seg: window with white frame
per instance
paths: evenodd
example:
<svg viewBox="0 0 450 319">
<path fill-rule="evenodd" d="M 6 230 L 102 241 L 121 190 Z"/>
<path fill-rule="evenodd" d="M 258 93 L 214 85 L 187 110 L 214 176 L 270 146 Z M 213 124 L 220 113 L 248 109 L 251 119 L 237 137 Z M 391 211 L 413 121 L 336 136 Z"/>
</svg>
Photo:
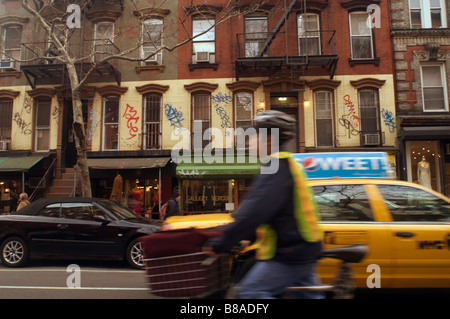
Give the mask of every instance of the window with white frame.
<svg viewBox="0 0 450 319">
<path fill-rule="evenodd" d="M 2 29 L 2 46 L 3 52 L 2 59 L 6 59 L 21 60 L 21 44 L 22 26 L 18 25 L 8 25 Z"/>
<path fill-rule="evenodd" d="M 99 61 L 110 55 L 114 53 L 114 22 L 105 21 L 103 22 L 99 22 L 95 24 L 94 33 L 94 49 L 96 53 L 94 57 L 94 61 Z"/>
<path fill-rule="evenodd" d="M 161 149 L 161 109 L 162 101 L 161 94 L 155 93 L 151 93 L 144 96 L 144 113 L 145 117 L 144 138 L 144 145 L 145 149 Z"/>
<path fill-rule="evenodd" d="M 268 35 L 268 21 L 267 16 L 246 16 L 244 19 L 245 45 L 245 57 L 256 57 L 260 54 L 266 39 Z"/>
<path fill-rule="evenodd" d="M 333 93 L 330 91 L 315 91 L 314 94 L 315 125 L 316 127 L 316 146 L 321 147 L 334 145 L 333 113 Z"/>
<path fill-rule="evenodd" d="M 4 150 L 9 149 L 8 145 L 11 141 L 12 120 L 13 104 L 13 100 L 8 98 L 4 99 L 0 98 L 0 114 L 3 116 L 0 116 L 0 150 Z"/>
<path fill-rule="evenodd" d="M 444 0 L 409 0 L 410 25 L 412 29 L 423 28 L 446 28 L 447 24 L 445 2 Z"/>
<path fill-rule="evenodd" d="M 192 22 L 193 33 L 193 62 L 214 62 L 211 56 L 214 55 L 215 57 L 215 19 L 211 18 L 194 18 Z"/>
<path fill-rule="evenodd" d="M 150 57 L 145 60 L 144 64 L 153 63 L 162 64 L 162 51 L 160 51 L 156 54 L 152 56 L 149 55 L 161 49 L 162 45 L 163 27 L 163 19 L 156 18 L 152 18 L 144 21 L 142 27 L 142 41 L 143 43 L 141 51 L 141 57 L 143 58 Z"/>
<path fill-rule="evenodd" d="M 350 33 L 351 49 L 351 59 L 372 59 L 374 58 L 372 33 L 372 29 L 368 26 L 366 22 L 369 17 L 369 13 L 365 12 L 353 12 L 349 14 Z"/>
<path fill-rule="evenodd" d="M 202 148 L 204 148 L 210 143 L 211 137 L 207 138 L 205 135 L 205 131 L 211 127 L 211 94 L 208 92 L 198 92 L 192 94 L 192 124 L 194 128 L 191 132 L 196 132 L 196 127 L 200 127 L 203 138 L 202 143 Z M 200 146 L 195 143 L 192 143 L 193 147 Z"/>
<path fill-rule="evenodd" d="M 424 111 L 448 111 L 447 85 L 446 85 L 444 64 L 422 64 L 421 67 L 422 97 Z"/>
<path fill-rule="evenodd" d="M 119 113 L 120 97 L 115 95 L 111 95 L 103 97 L 103 150 L 119 150 Z"/>
<path fill-rule="evenodd" d="M 299 15 L 297 20 L 298 26 L 298 40 L 299 54 L 300 56 L 311 55 L 321 55 L 320 34 L 319 14 L 308 13 Z"/>
<path fill-rule="evenodd" d="M 36 151 L 48 151 L 50 148 L 50 123 L 51 103 L 51 99 L 36 100 L 36 115 L 35 138 L 35 147 Z"/>
<path fill-rule="evenodd" d="M 252 125 L 253 111 L 253 94 L 249 92 L 239 92 L 234 94 L 235 100 L 235 128 L 246 128 Z"/>
</svg>

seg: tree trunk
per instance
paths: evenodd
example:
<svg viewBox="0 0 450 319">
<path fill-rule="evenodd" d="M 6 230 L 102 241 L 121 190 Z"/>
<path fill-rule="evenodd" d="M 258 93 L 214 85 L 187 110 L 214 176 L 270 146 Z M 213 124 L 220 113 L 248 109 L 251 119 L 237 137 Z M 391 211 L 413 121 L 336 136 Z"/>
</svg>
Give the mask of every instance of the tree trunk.
<svg viewBox="0 0 450 319">
<path fill-rule="evenodd" d="M 66 63 L 68 74 L 70 79 L 72 92 L 73 124 L 73 129 L 77 154 L 77 164 L 80 168 L 82 196 L 85 197 L 92 197 L 92 193 L 90 179 L 89 170 L 87 162 L 87 149 L 84 118 L 83 120 L 82 104 L 77 72 L 73 63 Z"/>
</svg>

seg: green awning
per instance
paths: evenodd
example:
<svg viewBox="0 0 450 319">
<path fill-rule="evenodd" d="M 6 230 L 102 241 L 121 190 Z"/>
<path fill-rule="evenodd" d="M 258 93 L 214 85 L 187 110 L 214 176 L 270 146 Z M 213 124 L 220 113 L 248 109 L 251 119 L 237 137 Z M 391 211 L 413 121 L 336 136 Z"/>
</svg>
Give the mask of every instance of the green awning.
<svg viewBox="0 0 450 319">
<path fill-rule="evenodd" d="M 167 164 L 171 157 L 163 157 L 161 158 L 87 158 L 88 168 L 99 169 L 139 169 L 156 168 L 163 167 Z"/>
<path fill-rule="evenodd" d="M 176 169 L 176 174 L 179 178 L 186 179 L 211 179 L 215 178 L 219 179 L 242 178 L 251 178 L 260 174 L 261 172 L 261 165 L 247 158 L 242 161 L 235 160 L 227 163 L 225 159 L 219 163 L 215 162 L 209 163 L 203 159 L 201 163 L 195 163 L 193 159 L 190 163 L 178 163 Z"/>
<path fill-rule="evenodd" d="M 45 157 L 39 156 L 23 156 L 21 157 L 0 157 L 0 172 L 25 172 L 27 171 Z"/>
</svg>

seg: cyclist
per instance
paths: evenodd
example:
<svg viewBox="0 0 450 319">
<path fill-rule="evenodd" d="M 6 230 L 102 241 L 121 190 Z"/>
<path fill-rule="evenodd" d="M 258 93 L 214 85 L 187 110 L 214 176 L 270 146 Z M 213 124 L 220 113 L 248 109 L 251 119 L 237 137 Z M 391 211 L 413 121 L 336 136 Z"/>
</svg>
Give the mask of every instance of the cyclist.
<svg viewBox="0 0 450 319">
<path fill-rule="evenodd" d="M 208 254 L 212 254 L 228 252 L 241 241 L 254 237 L 255 230 L 259 248 L 256 253 L 257 262 L 239 282 L 236 294 L 237 298 L 250 299 L 272 298 L 284 292 L 287 287 L 294 285 L 312 285 L 319 284 L 315 269 L 317 260 L 317 255 L 321 248 L 322 233 L 318 224 L 318 216 L 310 188 L 306 184 L 301 166 L 287 152 L 272 154 L 269 164 L 273 165 L 272 161 L 278 161 L 278 170 L 266 174 L 262 174 L 256 177 L 249 192 L 236 213 L 235 220 L 224 228 L 223 236 L 212 239 L 205 243 L 203 250 Z M 277 153 L 276 145 L 272 145 L 273 135 L 269 138 L 268 134 L 278 133 L 280 149 L 284 150 L 290 141 L 295 137 L 296 127 L 296 121 L 288 115 L 280 111 L 270 110 L 259 114 L 255 119 L 256 138 L 250 140 L 250 151 L 266 145 L 267 149 Z M 295 297 L 314 298 L 323 298 L 322 292 L 307 291 L 301 296 Z"/>
</svg>

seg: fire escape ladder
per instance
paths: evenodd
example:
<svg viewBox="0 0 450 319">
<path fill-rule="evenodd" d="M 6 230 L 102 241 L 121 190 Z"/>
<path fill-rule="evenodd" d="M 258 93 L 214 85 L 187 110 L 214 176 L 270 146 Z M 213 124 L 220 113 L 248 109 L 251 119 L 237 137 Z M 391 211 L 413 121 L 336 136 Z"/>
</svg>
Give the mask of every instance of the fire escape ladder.
<svg viewBox="0 0 450 319">
<path fill-rule="evenodd" d="M 269 36 L 266 40 L 259 54 L 259 57 L 263 57 L 264 55 L 267 51 L 270 45 L 273 41 L 285 23 L 287 19 L 292 11 L 295 4 L 296 4 L 297 0 L 292 0 L 291 2 L 278 22 Z"/>
</svg>

